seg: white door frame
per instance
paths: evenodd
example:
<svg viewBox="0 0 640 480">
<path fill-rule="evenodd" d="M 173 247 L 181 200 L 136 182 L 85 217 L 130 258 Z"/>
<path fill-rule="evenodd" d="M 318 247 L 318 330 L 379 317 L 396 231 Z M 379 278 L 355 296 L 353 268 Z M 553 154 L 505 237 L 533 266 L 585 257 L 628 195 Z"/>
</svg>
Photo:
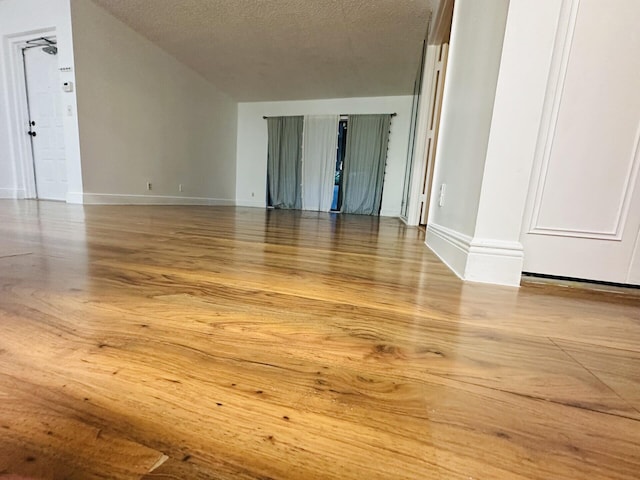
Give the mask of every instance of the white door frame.
<svg viewBox="0 0 640 480">
<path fill-rule="evenodd" d="M 6 77 L 7 85 L 7 110 L 10 146 L 13 153 L 13 160 L 14 183 L 16 187 L 18 198 L 37 198 L 34 165 L 34 160 L 31 139 L 26 133 L 29 129 L 29 113 L 27 99 L 27 89 L 25 79 L 24 61 L 22 50 L 28 40 L 32 40 L 41 37 L 56 37 L 56 28 L 45 28 L 31 31 L 5 37 L 6 50 L 8 53 Z"/>
<path fill-rule="evenodd" d="M 420 219 L 420 207 L 424 199 L 422 193 L 422 183 L 427 167 L 427 160 L 426 153 L 428 121 L 431 103 L 431 93 L 437 59 L 437 46 L 431 45 L 427 45 L 425 59 L 420 105 L 416 128 L 416 144 L 412 161 L 413 162 L 412 173 L 409 185 L 410 191 L 408 202 L 407 216 L 403 219 L 408 225 L 413 226 L 419 225 Z"/>
</svg>

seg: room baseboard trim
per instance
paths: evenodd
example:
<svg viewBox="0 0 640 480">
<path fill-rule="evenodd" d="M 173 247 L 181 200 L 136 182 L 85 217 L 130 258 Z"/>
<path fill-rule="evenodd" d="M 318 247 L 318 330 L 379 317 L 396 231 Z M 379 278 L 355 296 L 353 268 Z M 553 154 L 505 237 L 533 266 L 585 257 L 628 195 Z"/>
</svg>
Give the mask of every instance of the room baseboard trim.
<svg viewBox="0 0 640 480">
<path fill-rule="evenodd" d="M 408 217 L 404 217 L 400 214 L 398 217 L 400 220 L 408 226 L 413 227 L 418 227 L 419 225 L 419 223 L 418 222 L 410 221 Z"/>
<path fill-rule="evenodd" d="M 380 212 L 380 216 L 389 217 L 400 217 L 400 211 L 394 210 L 381 210 Z"/>
<path fill-rule="evenodd" d="M 254 199 L 240 199 L 236 200 L 236 206 L 250 207 L 265 208 L 266 208 L 266 202 L 264 201 L 257 201 Z"/>
<path fill-rule="evenodd" d="M 70 204 L 82 204 L 84 203 L 83 194 L 82 192 L 67 192 L 66 197 L 66 202 Z"/>
<path fill-rule="evenodd" d="M 0 199 L 19 199 L 24 198 L 25 194 L 24 190 L 22 189 L 8 188 L 0 188 Z"/>
<path fill-rule="evenodd" d="M 501 240 L 472 237 L 440 225 L 430 223 L 427 227 L 427 236 L 426 245 L 462 280 L 510 286 L 519 286 L 522 272 L 523 260 L 523 247 L 521 243 Z"/>
<path fill-rule="evenodd" d="M 464 279 L 464 275 L 468 253 L 468 248 L 471 242 L 471 237 L 451 229 L 435 224 L 427 224 L 426 245 L 448 266 L 459 278 Z"/>
<path fill-rule="evenodd" d="M 524 252 L 521 242 L 479 238 L 475 237 L 469 247 L 468 258 L 465 273 L 465 280 L 509 286 L 519 287 L 522 275 Z"/>
<path fill-rule="evenodd" d="M 117 194 L 95 193 L 84 193 L 82 196 L 82 203 L 89 205 L 197 205 L 220 206 L 236 206 L 235 200 L 200 197 L 186 197 L 153 195 L 139 195 Z"/>
</svg>

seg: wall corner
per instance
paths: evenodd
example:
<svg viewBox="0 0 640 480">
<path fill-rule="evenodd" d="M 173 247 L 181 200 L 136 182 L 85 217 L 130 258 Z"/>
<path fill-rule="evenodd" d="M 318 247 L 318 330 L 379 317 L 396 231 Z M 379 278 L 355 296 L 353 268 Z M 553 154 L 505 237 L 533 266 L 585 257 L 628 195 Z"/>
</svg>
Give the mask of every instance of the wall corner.
<svg viewBox="0 0 640 480">
<path fill-rule="evenodd" d="M 475 237 L 470 241 L 463 280 L 482 283 L 487 283 L 508 286 L 519 287 L 520 283 L 524 256 L 522 243 L 514 241 L 505 241 L 490 239 L 484 239 Z"/>
<path fill-rule="evenodd" d="M 437 224 L 428 224 L 426 244 L 461 280 L 467 281 L 517 287 L 520 283 L 523 261 L 523 245 L 519 242 L 473 237 Z"/>
</svg>

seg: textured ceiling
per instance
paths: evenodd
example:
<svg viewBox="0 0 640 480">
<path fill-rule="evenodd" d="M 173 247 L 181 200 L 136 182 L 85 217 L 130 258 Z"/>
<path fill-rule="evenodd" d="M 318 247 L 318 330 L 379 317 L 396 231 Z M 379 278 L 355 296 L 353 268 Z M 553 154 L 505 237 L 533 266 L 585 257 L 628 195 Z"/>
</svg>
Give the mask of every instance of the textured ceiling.
<svg viewBox="0 0 640 480">
<path fill-rule="evenodd" d="M 99 5 L 209 80 L 238 101 L 284 100 L 410 94 L 420 58 L 420 52 L 430 13 L 438 0 L 93 0 Z"/>
</svg>

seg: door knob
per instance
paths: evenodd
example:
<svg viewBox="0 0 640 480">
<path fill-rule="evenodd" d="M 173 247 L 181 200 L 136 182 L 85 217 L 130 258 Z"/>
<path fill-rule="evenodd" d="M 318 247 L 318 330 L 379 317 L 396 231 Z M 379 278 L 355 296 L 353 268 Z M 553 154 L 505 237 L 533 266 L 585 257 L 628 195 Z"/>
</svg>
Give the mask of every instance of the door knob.
<svg viewBox="0 0 640 480">
<path fill-rule="evenodd" d="M 29 131 L 28 134 L 33 137 L 34 137 L 38 134 L 37 133 L 33 131 Z"/>
</svg>

